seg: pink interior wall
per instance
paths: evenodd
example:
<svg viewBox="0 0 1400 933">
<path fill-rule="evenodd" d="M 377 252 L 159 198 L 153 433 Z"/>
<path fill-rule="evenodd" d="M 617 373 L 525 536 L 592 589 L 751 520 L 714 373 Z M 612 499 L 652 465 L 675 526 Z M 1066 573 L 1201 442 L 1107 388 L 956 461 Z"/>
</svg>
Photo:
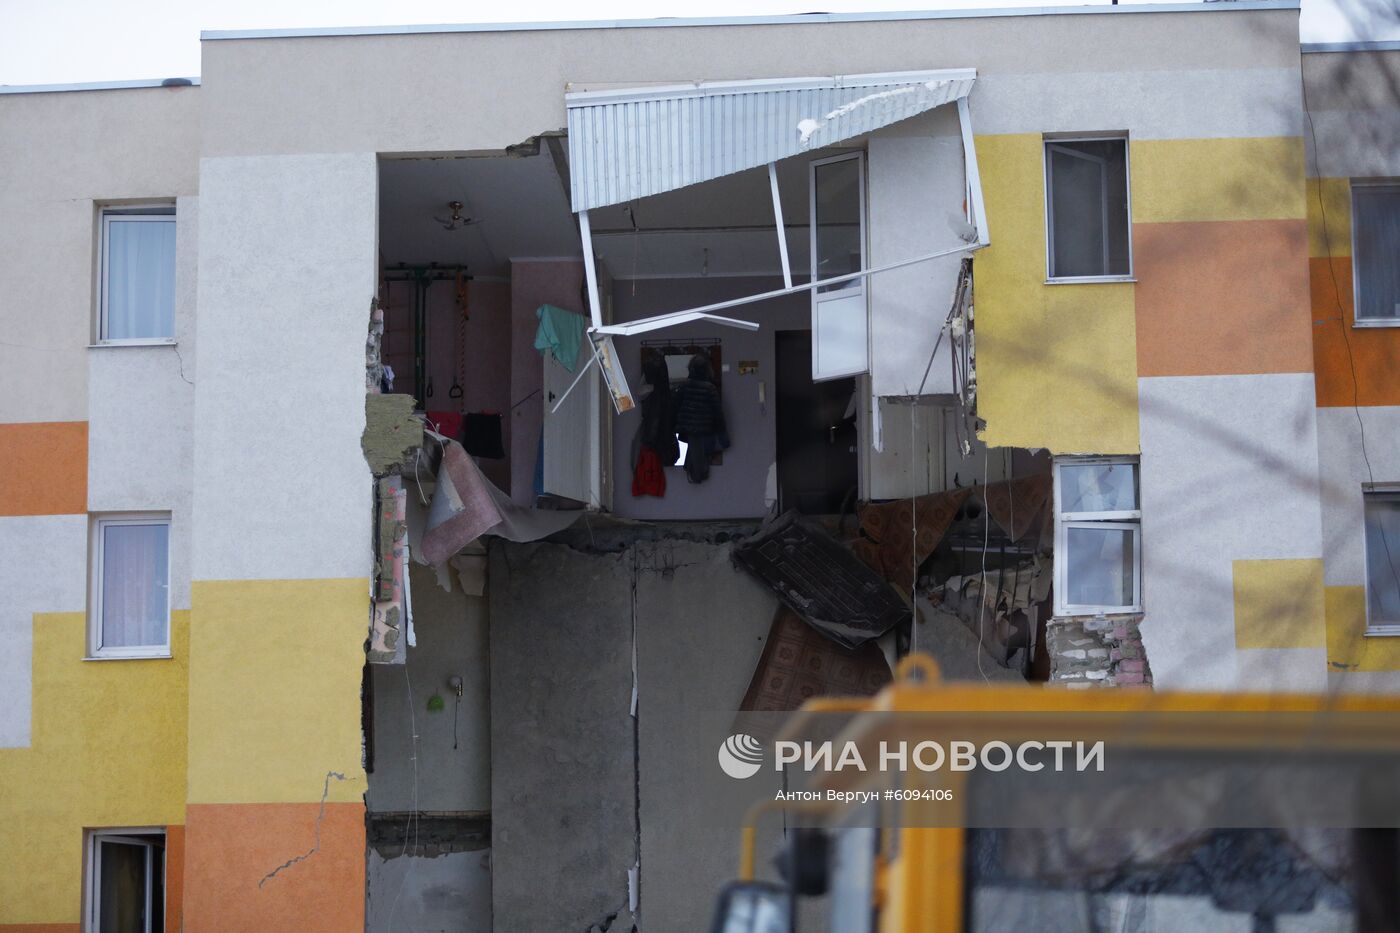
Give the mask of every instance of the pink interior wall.
<svg viewBox="0 0 1400 933">
<path fill-rule="evenodd" d="M 425 400 L 428 410 L 471 412 L 493 411 L 503 415 L 503 442 L 508 456 L 503 460 L 479 459 L 483 471 L 499 488 L 508 488 L 511 481 L 510 419 L 507 414 L 512 399 L 510 379 L 512 334 L 510 284 L 506 282 L 473 281 L 468 284 L 467 316 L 464 320 L 457 305 L 455 282 L 438 280 L 428 290 L 427 329 L 427 371 L 434 394 Z M 385 359 L 396 371 L 396 392 L 413 393 L 412 283 L 391 282 L 386 319 Z M 463 389 L 461 398 L 452 399 L 449 394 L 455 380 Z M 462 361 L 458 368 L 459 347 Z"/>
<path fill-rule="evenodd" d="M 510 401 L 515 407 L 509 419 L 510 492 L 516 503 L 531 504 L 533 497 L 533 482 L 543 421 L 543 403 L 538 393 L 542 386 L 543 371 L 541 355 L 533 346 L 537 326 L 536 309 L 546 303 L 568 310 L 586 314 L 588 310 L 582 305 L 581 285 L 584 273 L 582 261 L 549 261 L 512 260 L 510 298 L 512 328 L 510 352 Z"/>
</svg>

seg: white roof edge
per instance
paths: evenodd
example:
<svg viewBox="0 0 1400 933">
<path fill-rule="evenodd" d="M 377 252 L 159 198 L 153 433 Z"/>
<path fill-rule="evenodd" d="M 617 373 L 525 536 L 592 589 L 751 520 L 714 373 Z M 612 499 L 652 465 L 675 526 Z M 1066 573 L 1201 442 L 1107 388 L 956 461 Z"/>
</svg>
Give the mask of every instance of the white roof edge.
<svg viewBox="0 0 1400 933">
<path fill-rule="evenodd" d="M 699 17 L 462 24 L 452 24 L 227 30 L 205 30 L 201 32 L 201 41 L 284 38 L 533 31 L 814 24 L 1056 15 L 1250 11 L 1255 10 L 1300 10 L 1300 0 L 1235 0 L 1211 2 L 1151 3 L 1116 5 L 1049 6 L 885 12 L 819 13 L 717 17 Z"/>
<path fill-rule="evenodd" d="M 752 93 L 826 87 L 884 86 L 903 83 L 914 84 L 937 80 L 976 80 L 976 68 L 959 68 L 918 71 L 785 78 L 712 81 L 699 81 L 683 84 L 667 83 L 604 87 L 594 90 L 566 90 L 565 98 L 567 107 L 582 107 L 608 102 L 642 99 L 650 100 L 686 97 L 703 97 L 739 92 Z"/>
<path fill-rule="evenodd" d="M 1372 40 L 1364 41 L 1302 43 L 1301 49 L 1303 53 L 1352 52 L 1361 51 L 1393 51 L 1400 50 L 1400 40 Z"/>
<path fill-rule="evenodd" d="M 23 85 L 0 85 L 0 94 L 22 94 L 150 88 L 196 86 L 200 86 L 201 80 L 199 76 L 181 77 L 81 83 Z"/>
</svg>

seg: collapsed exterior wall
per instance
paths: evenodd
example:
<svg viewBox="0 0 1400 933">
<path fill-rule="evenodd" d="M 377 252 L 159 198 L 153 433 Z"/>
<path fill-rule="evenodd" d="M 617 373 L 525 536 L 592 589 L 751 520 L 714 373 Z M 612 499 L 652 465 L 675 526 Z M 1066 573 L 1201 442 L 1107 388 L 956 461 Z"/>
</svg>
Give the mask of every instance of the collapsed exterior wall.
<svg viewBox="0 0 1400 933">
<path fill-rule="evenodd" d="M 709 918 L 715 894 L 733 873 L 734 833 L 680 802 L 694 797 L 685 789 L 700 779 L 677 749 L 712 710 L 738 710 L 763 651 L 778 601 L 771 591 L 731 564 L 729 538 L 754 529 L 715 524 L 668 531 L 652 528 L 601 530 L 593 537 L 578 528 L 564 536 L 574 545 L 497 543 L 490 548 L 490 583 L 493 785 L 493 911 L 498 932 L 556 929 L 689 930 Z M 540 878 L 550 878 L 551 897 L 540 897 Z"/>
</svg>

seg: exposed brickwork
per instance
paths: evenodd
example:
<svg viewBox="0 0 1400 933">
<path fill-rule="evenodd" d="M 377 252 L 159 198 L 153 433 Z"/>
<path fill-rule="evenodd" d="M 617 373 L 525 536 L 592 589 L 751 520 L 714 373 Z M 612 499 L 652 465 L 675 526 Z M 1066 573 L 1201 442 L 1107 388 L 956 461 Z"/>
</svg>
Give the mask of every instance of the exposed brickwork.
<svg viewBox="0 0 1400 933">
<path fill-rule="evenodd" d="M 1102 618 L 1052 618 L 1047 624 L 1047 649 L 1051 659 L 1050 682 L 1072 688 L 1131 686 L 1152 686 L 1152 674 L 1142 647 L 1137 617 L 1118 616 Z"/>
</svg>

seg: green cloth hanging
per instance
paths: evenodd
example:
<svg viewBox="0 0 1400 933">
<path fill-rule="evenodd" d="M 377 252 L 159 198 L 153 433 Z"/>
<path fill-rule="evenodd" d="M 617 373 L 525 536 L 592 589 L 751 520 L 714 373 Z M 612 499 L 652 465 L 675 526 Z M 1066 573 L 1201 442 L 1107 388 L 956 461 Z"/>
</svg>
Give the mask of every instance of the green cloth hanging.
<svg viewBox="0 0 1400 933">
<path fill-rule="evenodd" d="M 544 303 L 536 312 L 539 323 L 534 342 L 534 349 L 552 352 L 557 361 L 571 372 L 575 371 L 585 328 L 585 319 L 582 315 Z"/>
</svg>

